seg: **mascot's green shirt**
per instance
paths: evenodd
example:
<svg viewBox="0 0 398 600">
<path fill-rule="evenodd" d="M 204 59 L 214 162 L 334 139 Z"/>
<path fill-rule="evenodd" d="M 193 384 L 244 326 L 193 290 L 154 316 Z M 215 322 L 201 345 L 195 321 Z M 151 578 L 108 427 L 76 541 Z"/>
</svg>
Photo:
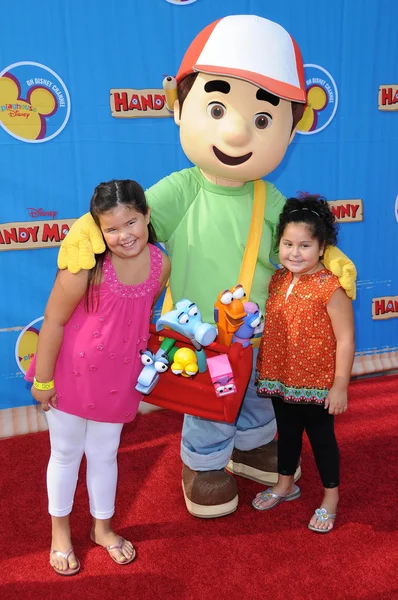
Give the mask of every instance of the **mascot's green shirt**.
<svg viewBox="0 0 398 600">
<path fill-rule="evenodd" d="M 249 182 L 240 187 L 233 188 L 216 185 L 206 180 L 198 168 L 194 167 L 174 173 L 163 179 L 145 192 L 151 211 L 151 220 L 159 241 L 164 242 L 172 264 L 170 280 L 173 302 L 187 298 L 198 305 L 204 322 L 214 323 L 213 309 L 219 293 L 239 283 L 238 279 L 251 221 L 254 184 Z M 251 301 L 258 303 L 260 310 L 264 312 L 269 282 L 276 268 L 269 260 L 278 263 L 278 257 L 273 250 L 274 235 L 285 198 L 273 185 L 267 182 L 267 193 L 264 223 L 258 259 L 250 297 Z"/>
</svg>

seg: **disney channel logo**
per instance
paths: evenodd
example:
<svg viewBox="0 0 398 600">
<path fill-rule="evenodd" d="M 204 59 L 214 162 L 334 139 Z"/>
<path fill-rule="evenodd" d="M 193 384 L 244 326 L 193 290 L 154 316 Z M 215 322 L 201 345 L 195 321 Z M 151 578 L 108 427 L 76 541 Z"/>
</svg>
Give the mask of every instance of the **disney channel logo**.
<svg viewBox="0 0 398 600">
<path fill-rule="evenodd" d="M 27 208 L 28 213 L 31 218 L 46 217 L 51 217 L 53 220 L 58 213 L 56 212 L 58 211 L 44 211 L 43 208 Z"/>
<path fill-rule="evenodd" d="M 315 64 L 304 64 L 304 70 L 306 89 L 307 101 L 305 110 L 302 118 L 298 125 L 297 132 L 304 135 L 310 135 L 318 133 L 325 129 L 331 122 L 335 115 L 338 104 L 338 91 L 337 86 L 332 76 L 326 69 L 319 65 Z"/>
<path fill-rule="evenodd" d="M 7 134 L 20 141 L 30 143 L 41 143 L 51 140 L 62 132 L 69 119 L 71 107 L 69 93 L 64 83 L 57 73 L 45 65 L 30 61 L 21 61 L 12 64 L 0 70 L 0 126 Z"/>
</svg>

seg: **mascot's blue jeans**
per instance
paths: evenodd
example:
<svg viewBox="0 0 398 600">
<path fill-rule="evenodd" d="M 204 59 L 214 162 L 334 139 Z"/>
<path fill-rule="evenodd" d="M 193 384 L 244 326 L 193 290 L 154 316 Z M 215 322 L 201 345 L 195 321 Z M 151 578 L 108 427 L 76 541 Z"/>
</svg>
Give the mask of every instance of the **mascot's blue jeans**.
<svg viewBox="0 0 398 600">
<path fill-rule="evenodd" d="M 257 397 L 254 381 L 256 361 L 258 350 L 253 351 L 253 368 L 251 377 L 236 424 L 207 420 L 185 414 L 182 433 L 181 450 L 182 461 L 190 468 L 196 471 L 216 470 L 224 468 L 228 463 L 234 447 L 241 450 L 251 450 L 269 442 L 273 440 L 276 434 L 276 422 L 271 399 Z"/>
</svg>

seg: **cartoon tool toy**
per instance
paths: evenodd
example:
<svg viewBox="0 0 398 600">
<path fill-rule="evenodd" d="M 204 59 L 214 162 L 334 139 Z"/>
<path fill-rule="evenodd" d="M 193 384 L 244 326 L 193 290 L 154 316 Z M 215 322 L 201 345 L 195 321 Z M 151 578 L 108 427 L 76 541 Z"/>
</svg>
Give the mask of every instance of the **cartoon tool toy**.
<svg viewBox="0 0 398 600">
<path fill-rule="evenodd" d="M 232 338 L 232 342 L 240 342 L 245 349 L 248 345 L 256 327 L 260 324 L 262 318 L 262 314 L 257 303 L 249 302 L 245 302 L 243 305 L 246 315 L 243 320 L 243 324 L 239 328 L 236 333 L 234 333 Z"/>
<path fill-rule="evenodd" d="M 209 372 L 217 397 L 220 397 L 235 393 L 237 392 L 231 365 L 227 355 L 225 354 L 220 354 L 220 355 L 207 359 L 207 363 Z"/>
<path fill-rule="evenodd" d="M 195 375 L 198 371 L 198 362 L 197 357 L 194 351 L 189 348 L 184 347 L 177 350 L 174 356 L 174 361 L 171 366 L 171 371 L 176 375 L 180 375 L 184 377 L 191 377 Z"/>
<path fill-rule="evenodd" d="M 141 361 L 144 366 L 139 375 L 135 389 L 143 394 L 148 395 L 155 387 L 159 379 L 159 374 L 166 372 L 169 366 L 170 362 L 165 348 L 161 345 L 155 355 L 151 350 L 148 349 L 140 351 L 141 357 Z M 167 340 L 167 344 L 170 345 L 170 340 Z"/>
<path fill-rule="evenodd" d="M 239 284 L 231 288 L 220 293 L 214 306 L 214 319 L 217 324 L 218 334 L 218 339 L 219 343 L 229 346 L 232 342 L 232 337 L 243 323 L 246 315 L 242 300 L 246 295 L 242 285 Z"/>
<path fill-rule="evenodd" d="M 215 340 L 217 333 L 215 327 L 202 321 L 201 314 L 196 304 L 187 299 L 183 299 L 176 303 L 176 309 L 162 315 L 158 320 L 156 324 L 156 331 L 160 331 L 166 326 L 189 339 L 195 348 L 198 361 L 199 373 L 205 372 L 207 368 L 206 363 L 206 358 L 202 346 L 207 346 Z"/>
</svg>

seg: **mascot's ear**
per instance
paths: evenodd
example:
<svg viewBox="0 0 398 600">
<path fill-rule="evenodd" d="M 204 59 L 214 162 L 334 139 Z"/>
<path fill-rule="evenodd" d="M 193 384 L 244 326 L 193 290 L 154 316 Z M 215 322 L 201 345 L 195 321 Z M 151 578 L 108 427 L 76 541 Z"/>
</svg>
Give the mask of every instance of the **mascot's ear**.
<svg viewBox="0 0 398 600">
<path fill-rule="evenodd" d="M 181 123 L 180 116 L 180 108 L 179 101 L 177 100 L 175 100 L 174 105 L 174 109 L 173 107 L 174 113 L 174 120 L 177 126 L 180 126 L 180 121 Z"/>
</svg>

